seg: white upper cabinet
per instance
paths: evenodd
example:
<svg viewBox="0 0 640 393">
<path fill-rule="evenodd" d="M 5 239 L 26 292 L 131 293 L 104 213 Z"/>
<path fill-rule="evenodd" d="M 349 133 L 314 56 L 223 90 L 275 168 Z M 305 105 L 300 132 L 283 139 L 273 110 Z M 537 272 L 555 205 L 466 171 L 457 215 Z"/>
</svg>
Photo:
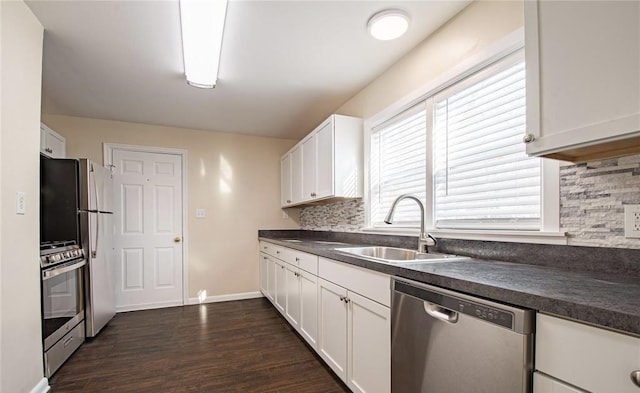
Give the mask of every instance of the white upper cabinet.
<svg viewBox="0 0 640 393">
<path fill-rule="evenodd" d="M 283 207 L 300 205 L 321 200 L 331 201 L 337 199 L 362 197 L 363 189 L 363 131 L 361 119 L 339 115 L 332 115 L 286 154 L 281 158 L 282 172 L 286 174 L 287 157 L 290 157 L 292 194 L 290 199 L 285 195 L 281 198 Z M 286 193 L 288 180 L 284 174 L 281 178 L 282 188 Z"/>
<path fill-rule="evenodd" d="M 281 204 L 282 206 L 293 203 L 292 174 L 292 167 L 291 165 L 292 159 L 291 155 L 286 155 L 281 158 Z"/>
<path fill-rule="evenodd" d="M 51 158 L 66 158 L 66 141 L 64 137 L 49 128 L 45 124 L 41 123 L 40 130 L 40 136 L 41 140 L 40 149 L 41 154 Z"/>
<path fill-rule="evenodd" d="M 525 1 L 525 51 L 527 72 L 527 154 L 570 161 L 580 161 L 617 156 L 640 152 L 640 1 L 558 1 L 542 0 L 538 1 Z"/>
<path fill-rule="evenodd" d="M 302 181 L 303 177 L 302 172 L 303 168 L 302 153 L 302 145 L 297 145 L 286 155 L 284 157 L 291 156 L 291 181 L 292 195 L 291 202 L 287 203 L 287 205 L 297 204 L 303 201 L 303 196 Z"/>
</svg>

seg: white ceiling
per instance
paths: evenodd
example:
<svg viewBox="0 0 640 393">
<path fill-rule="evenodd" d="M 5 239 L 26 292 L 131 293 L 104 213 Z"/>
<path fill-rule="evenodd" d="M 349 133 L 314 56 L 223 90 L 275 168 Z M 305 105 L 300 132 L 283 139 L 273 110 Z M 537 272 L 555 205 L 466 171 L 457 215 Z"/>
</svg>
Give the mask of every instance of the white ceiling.
<svg viewBox="0 0 640 393">
<path fill-rule="evenodd" d="M 230 1 L 228 8 L 218 85 L 213 91 L 187 86 L 184 79 L 178 1 L 77 1 L 28 1 L 29 6 L 45 28 L 43 84 L 43 112 L 49 113 L 266 136 L 299 139 L 470 2 L 464 1 Z M 387 42 L 373 40 L 366 31 L 366 22 L 377 11 L 392 7 L 407 10 L 412 20 L 408 34 L 396 40 Z"/>
</svg>

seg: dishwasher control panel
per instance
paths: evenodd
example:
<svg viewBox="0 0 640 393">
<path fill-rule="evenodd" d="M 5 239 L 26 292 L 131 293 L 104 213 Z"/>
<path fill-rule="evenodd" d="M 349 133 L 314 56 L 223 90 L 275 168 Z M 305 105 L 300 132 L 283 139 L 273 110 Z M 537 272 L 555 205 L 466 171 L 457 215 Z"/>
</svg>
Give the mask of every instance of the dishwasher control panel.
<svg viewBox="0 0 640 393">
<path fill-rule="evenodd" d="M 429 303 L 435 304 L 450 310 L 484 320 L 491 323 L 510 329 L 514 329 L 514 314 L 509 311 L 500 309 L 476 302 L 463 299 L 442 293 L 423 289 L 400 281 L 394 281 L 394 290 L 408 294 Z"/>
<path fill-rule="evenodd" d="M 511 313 L 486 306 L 462 300 L 451 298 L 452 303 L 458 303 L 456 304 L 451 304 L 457 306 L 453 310 L 485 320 L 509 328 L 513 328 L 513 316 Z"/>
</svg>

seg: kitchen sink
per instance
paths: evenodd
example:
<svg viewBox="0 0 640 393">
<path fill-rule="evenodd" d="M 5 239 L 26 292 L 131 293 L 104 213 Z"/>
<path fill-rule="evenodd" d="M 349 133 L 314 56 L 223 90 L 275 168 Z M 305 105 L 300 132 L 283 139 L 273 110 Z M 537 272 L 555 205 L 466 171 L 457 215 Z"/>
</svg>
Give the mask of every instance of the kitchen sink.
<svg viewBox="0 0 640 393">
<path fill-rule="evenodd" d="M 346 244 L 342 242 L 333 241 L 329 241 L 311 240 L 307 240 L 307 242 L 325 245 L 335 245 Z M 282 239 L 282 241 L 293 243 L 300 243 L 304 242 L 302 240 L 292 239 Z"/>
<path fill-rule="evenodd" d="M 389 263 L 404 263 L 427 262 L 437 262 L 450 261 L 470 258 L 468 257 L 449 254 L 433 253 L 421 253 L 414 250 L 389 247 L 369 246 L 371 247 L 359 247 L 335 248 L 336 251 L 368 259 L 372 259 Z"/>
</svg>

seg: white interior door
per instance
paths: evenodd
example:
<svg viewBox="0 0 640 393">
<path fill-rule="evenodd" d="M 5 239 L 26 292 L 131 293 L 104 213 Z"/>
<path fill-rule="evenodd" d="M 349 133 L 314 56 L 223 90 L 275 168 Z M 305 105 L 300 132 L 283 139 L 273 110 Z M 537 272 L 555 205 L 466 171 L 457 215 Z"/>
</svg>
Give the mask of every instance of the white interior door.
<svg viewBox="0 0 640 393">
<path fill-rule="evenodd" d="M 123 311 L 183 305 L 183 241 L 182 214 L 183 210 L 182 191 L 182 158 L 179 154 L 155 153 L 114 149 L 112 159 L 114 178 L 114 199 L 115 233 L 114 240 L 116 259 L 116 305 L 118 311 Z"/>
</svg>

